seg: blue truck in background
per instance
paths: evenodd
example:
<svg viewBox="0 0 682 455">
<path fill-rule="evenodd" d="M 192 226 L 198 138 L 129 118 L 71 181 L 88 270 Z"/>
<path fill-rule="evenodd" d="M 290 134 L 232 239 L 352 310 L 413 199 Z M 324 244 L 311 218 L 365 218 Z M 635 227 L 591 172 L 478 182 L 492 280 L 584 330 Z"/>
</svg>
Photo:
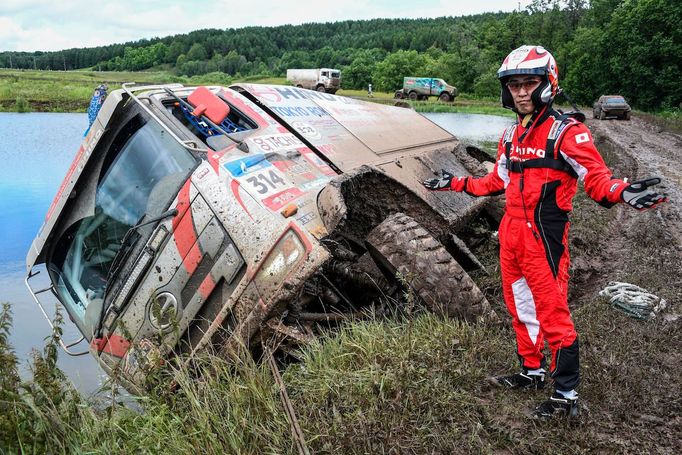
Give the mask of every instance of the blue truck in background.
<svg viewBox="0 0 682 455">
<path fill-rule="evenodd" d="M 403 88 L 396 91 L 394 97 L 397 99 L 426 100 L 431 96 L 437 96 L 440 101 L 445 102 L 452 102 L 458 93 L 456 87 L 449 85 L 442 79 L 438 78 L 416 77 L 404 77 L 403 84 Z"/>
</svg>

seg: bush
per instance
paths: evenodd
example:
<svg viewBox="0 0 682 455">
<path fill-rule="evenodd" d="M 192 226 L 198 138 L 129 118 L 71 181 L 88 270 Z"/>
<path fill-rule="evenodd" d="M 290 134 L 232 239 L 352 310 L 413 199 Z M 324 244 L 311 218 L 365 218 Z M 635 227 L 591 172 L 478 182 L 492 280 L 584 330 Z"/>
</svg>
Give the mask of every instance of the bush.
<svg viewBox="0 0 682 455">
<path fill-rule="evenodd" d="M 31 112 L 30 111 L 30 106 L 28 102 L 25 98 L 21 97 L 17 97 L 15 103 L 15 111 L 21 113 Z"/>
</svg>

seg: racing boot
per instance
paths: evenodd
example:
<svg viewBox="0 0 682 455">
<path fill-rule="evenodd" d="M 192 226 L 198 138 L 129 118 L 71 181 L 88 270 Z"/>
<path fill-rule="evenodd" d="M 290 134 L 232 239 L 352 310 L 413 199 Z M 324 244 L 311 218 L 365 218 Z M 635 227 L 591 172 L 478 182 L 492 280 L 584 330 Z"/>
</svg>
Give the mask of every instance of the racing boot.
<svg viewBox="0 0 682 455">
<path fill-rule="evenodd" d="M 547 400 L 538 405 L 532 413 L 532 417 L 537 419 L 546 420 L 556 418 L 565 418 L 570 419 L 577 418 L 580 412 L 580 408 L 577 394 L 573 394 L 573 396 L 569 398 L 558 392 L 554 392 L 554 394 Z"/>
<path fill-rule="evenodd" d="M 490 382 L 495 386 L 510 389 L 535 390 L 540 390 L 544 388 L 545 382 L 545 372 L 531 373 L 526 370 L 521 372 L 510 375 L 498 376 L 490 378 Z"/>
</svg>

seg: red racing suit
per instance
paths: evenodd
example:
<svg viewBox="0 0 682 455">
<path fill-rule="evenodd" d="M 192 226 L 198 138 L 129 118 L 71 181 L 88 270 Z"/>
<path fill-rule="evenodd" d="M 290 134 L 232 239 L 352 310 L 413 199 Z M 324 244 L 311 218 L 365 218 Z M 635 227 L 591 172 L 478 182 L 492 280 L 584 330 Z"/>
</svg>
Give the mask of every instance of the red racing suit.
<svg viewBox="0 0 682 455">
<path fill-rule="evenodd" d="M 594 144 L 590 133 L 585 125 L 549 109 L 526 127 L 518 123 L 508 128 L 499 142 L 496 162 L 493 171 L 481 178 L 467 177 L 464 183 L 464 191 L 471 195 L 480 196 L 504 193 L 506 197 L 506 210 L 499 228 L 500 259 L 504 297 L 516 335 L 518 353 L 524 369 L 537 369 L 545 366 L 543 353 L 544 339 L 548 342 L 551 352 L 550 374 L 557 389 L 567 391 L 574 389 L 579 383 L 578 339 L 567 304 L 567 291 L 569 262 L 568 241 L 569 222 L 568 214 L 572 209 L 572 200 L 576 193 L 578 180 L 582 180 L 586 192 L 591 198 L 607 207 L 621 201 L 621 194 L 628 184 L 621 180 L 614 179 Z"/>
</svg>

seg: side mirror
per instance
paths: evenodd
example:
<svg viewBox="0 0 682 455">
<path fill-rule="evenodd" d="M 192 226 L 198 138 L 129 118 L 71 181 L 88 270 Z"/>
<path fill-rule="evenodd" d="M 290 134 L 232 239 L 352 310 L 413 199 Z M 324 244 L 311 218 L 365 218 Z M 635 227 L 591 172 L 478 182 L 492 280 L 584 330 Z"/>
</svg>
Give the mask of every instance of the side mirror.
<svg viewBox="0 0 682 455">
<path fill-rule="evenodd" d="M 203 86 L 196 88 L 188 97 L 187 100 L 194 108 L 192 115 L 197 117 L 204 115 L 215 124 L 220 125 L 230 112 L 229 106 L 221 99 L 207 88 Z"/>
</svg>

